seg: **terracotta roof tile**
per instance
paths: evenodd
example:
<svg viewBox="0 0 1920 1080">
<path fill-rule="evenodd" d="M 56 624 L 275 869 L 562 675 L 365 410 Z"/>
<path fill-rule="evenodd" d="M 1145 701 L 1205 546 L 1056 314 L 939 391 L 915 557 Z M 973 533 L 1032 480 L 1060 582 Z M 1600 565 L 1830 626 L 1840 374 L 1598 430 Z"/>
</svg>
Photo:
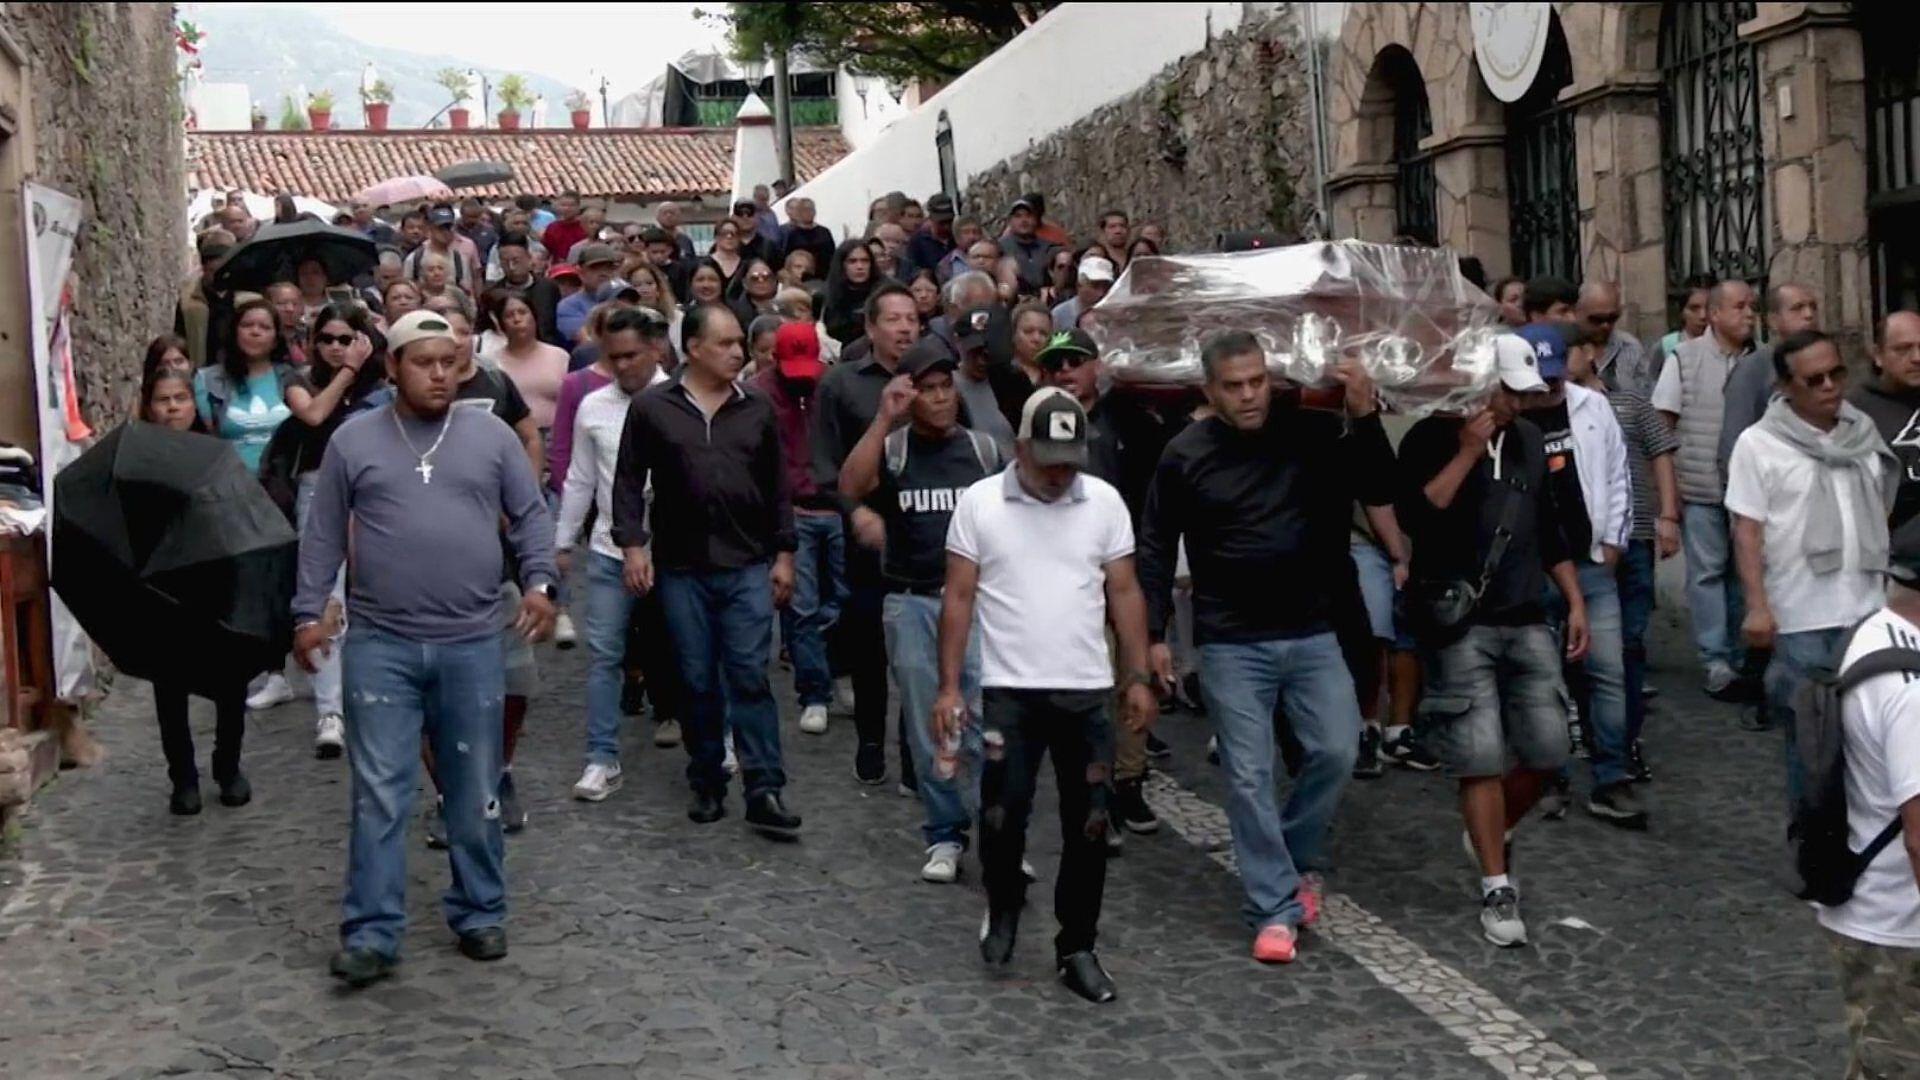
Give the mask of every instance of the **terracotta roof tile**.
<svg viewBox="0 0 1920 1080">
<path fill-rule="evenodd" d="M 193 190 L 243 188 L 264 194 L 295 193 L 342 205 L 358 190 L 395 176 L 428 175 L 447 166 L 471 160 L 501 161 L 515 168 L 516 180 L 509 185 L 460 189 L 483 198 L 528 194 L 551 196 L 569 188 L 591 197 L 659 200 L 729 193 L 736 131 L 730 127 L 595 130 L 471 131 L 196 132 L 187 134 L 189 183 Z M 802 183 L 849 153 L 849 147 L 836 128 L 808 128 L 795 130 L 796 170 Z"/>
</svg>

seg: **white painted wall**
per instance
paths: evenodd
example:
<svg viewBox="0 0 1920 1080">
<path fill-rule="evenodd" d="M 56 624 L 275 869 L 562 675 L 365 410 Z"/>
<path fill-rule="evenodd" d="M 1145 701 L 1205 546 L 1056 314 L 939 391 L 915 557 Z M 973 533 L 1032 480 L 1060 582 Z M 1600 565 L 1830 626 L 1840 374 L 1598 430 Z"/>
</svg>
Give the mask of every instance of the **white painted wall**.
<svg viewBox="0 0 1920 1080">
<path fill-rule="evenodd" d="M 1039 140 L 1141 87 L 1168 65 L 1203 48 L 1210 38 L 1237 28 L 1244 16 L 1244 3 L 1123 3 L 1064 3 L 914 111 L 893 121 L 881 132 L 796 192 L 815 200 L 818 220 L 842 236 L 863 231 L 872 199 L 893 189 L 923 199 L 940 188 L 935 132 L 940 112 L 947 111 L 952 128 L 958 182 L 964 187 L 970 177 L 1024 151 Z M 1001 208 L 966 208 L 996 217 Z"/>
<path fill-rule="evenodd" d="M 849 146 L 855 150 L 865 147 L 875 140 L 895 121 L 912 111 L 889 91 L 881 79 L 865 76 L 855 76 L 842 67 L 836 80 L 836 97 L 840 129 Z M 864 100 L 860 94 L 864 88 Z"/>
</svg>

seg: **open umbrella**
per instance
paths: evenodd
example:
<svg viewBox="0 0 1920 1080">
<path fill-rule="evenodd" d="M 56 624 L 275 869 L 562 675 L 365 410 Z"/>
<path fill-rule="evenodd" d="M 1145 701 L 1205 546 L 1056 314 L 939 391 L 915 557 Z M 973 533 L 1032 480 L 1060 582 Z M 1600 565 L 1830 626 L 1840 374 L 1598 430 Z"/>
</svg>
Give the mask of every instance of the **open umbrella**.
<svg viewBox="0 0 1920 1080">
<path fill-rule="evenodd" d="M 315 220 L 306 220 L 260 226 L 253 237 L 230 253 L 215 272 L 214 285 L 220 292 L 244 289 L 258 291 L 278 281 L 294 281 L 297 264 L 310 258 L 319 260 L 326 267 L 328 284 L 342 284 L 373 268 L 377 262 L 377 248 L 373 241 L 362 233 Z"/>
<path fill-rule="evenodd" d="M 471 187 L 510 183 L 515 177 L 514 169 L 505 163 L 483 160 L 475 160 L 455 164 L 435 171 L 434 177 L 452 188 Z"/>
<path fill-rule="evenodd" d="M 211 694 L 280 663 L 291 643 L 290 601 L 296 573 L 296 534 L 236 453 L 223 440 L 132 421 L 115 430 L 61 471 L 55 482 L 52 585 L 85 630 L 121 670 L 141 678 L 177 678 L 193 693 Z"/>
<path fill-rule="evenodd" d="M 354 198 L 364 200 L 374 206 L 389 205 L 451 198 L 453 193 L 448 184 L 431 176 L 412 175 L 391 178 L 371 185 L 356 193 Z"/>
</svg>

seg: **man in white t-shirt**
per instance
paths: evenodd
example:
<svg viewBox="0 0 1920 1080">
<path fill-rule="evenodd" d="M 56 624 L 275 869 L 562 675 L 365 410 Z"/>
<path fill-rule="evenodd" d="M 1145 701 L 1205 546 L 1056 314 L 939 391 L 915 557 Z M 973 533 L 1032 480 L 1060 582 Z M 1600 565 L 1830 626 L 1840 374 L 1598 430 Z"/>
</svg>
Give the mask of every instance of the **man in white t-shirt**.
<svg viewBox="0 0 1920 1080">
<path fill-rule="evenodd" d="M 1831 942 L 1840 970 L 1851 1048 L 1848 1077 L 1920 1077 L 1920 678 L 1902 671 L 1864 679 L 1843 700 L 1845 787 L 1850 849 L 1861 853 L 1896 818 L 1902 823 L 1897 843 L 1889 842 L 1864 867 L 1846 904 L 1817 908 L 1819 923 L 1836 935 Z M 1894 555 L 1888 603 L 1857 629 L 1846 646 L 1842 672 L 1868 654 L 1888 647 L 1920 649 L 1920 551 Z"/>
<path fill-rule="evenodd" d="M 1732 517 L 1736 562 L 1748 604 L 1742 630 L 1747 647 L 1773 650 L 1765 675 L 1768 718 L 1784 725 L 1788 749 L 1787 792 L 1790 806 L 1798 799 L 1802 783 L 1795 760 L 1793 699 L 1814 669 L 1829 665 L 1843 644 L 1847 629 L 1882 606 L 1888 554 L 1888 514 L 1899 469 L 1869 416 L 1843 400 L 1847 369 L 1832 341 L 1816 330 L 1784 337 L 1775 347 L 1774 363 L 1781 395 L 1738 440 L 1730 461 L 1725 506 Z"/>
<path fill-rule="evenodd" d="M 1114 734 L 1109 708 L 1115 678 L 1104 629 L 1112 623 L 1127 679 L 1124 722 L 1134 731 L 1146 730 L 1158 714 L 1149 670 L 1145 604 L 1134 569 L 1134 539 L 1129 512 L 1116 488 L 1082 471 L 1087 461 L 1088 419 L 1079 402 L 1058 387 L 1036 390 L 1025 403 L 1016 440 L 1016 465 L 970 486 L 957 503 L 946 537 L 947 566 L 939 635 L 940 688 L 931 720 L 940 741 L 950 743 L 966 720 L 960 680 L 977 606 L 981 645 L 982 725 L 986 756 L 981 778 L 981 858 L 990 903 L 979 943 L 988 963 L 1005 964 L 1012 956 L 1026 885 L 1021 862 L 1041 757 L 1052 752 L 1065 844 L 1055 889 L 1056 957 L 1060 977 L 1071 990 L 1096 1004 L 1113 1000 L 1116 989 L 1093 951 L 1104 887 Z"/>
</svg>

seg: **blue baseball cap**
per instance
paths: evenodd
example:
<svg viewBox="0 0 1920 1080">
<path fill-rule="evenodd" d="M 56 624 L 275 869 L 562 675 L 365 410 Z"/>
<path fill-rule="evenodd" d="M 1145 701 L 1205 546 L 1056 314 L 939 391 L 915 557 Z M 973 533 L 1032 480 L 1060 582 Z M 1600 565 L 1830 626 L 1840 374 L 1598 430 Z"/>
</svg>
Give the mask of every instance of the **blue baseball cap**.
<svg viewBox="0 0 1920 1080">
<path fill-rule="evenodd" d="M 1556 323 L 1537 323 L 1519 328 L 1515 333 L 1533 349 L 1537 367 L 1541 376 L 1546 379 L 1564 379 L 1567 374 L 1570 337 L 1573 331 L 1572 327 Z"/>
</svg>

